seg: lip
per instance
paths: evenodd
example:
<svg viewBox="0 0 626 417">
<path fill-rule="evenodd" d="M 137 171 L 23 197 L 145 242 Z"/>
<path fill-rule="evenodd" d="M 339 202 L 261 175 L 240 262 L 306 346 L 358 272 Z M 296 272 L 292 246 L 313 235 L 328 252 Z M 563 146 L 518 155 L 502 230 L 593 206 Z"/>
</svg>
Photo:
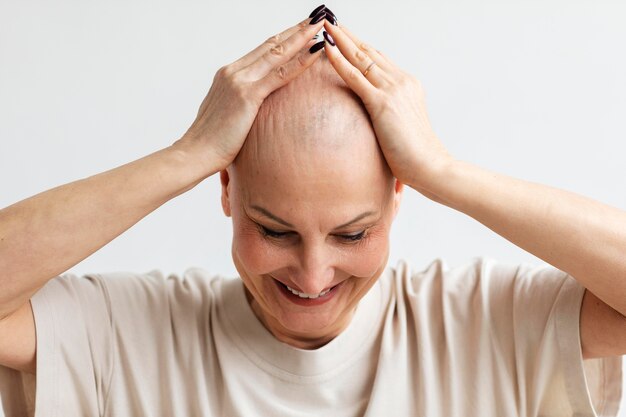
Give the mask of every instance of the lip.
<svg viewBox="0 0 626 417">
<path fill-rule="evenodd" d="M 318 306 L 326 303 L 333 299 L 336 293 L 339 291 L 343 284 L 342 282 L 334 286 L 328 293 L 323 296 L 316 298 L 317 299 L 302 298 L 292 293 L 287 289 L 283 283 L 275 279 L 274 278 L 274 282 L 278 289 L 281 294 L 288 300 L 293 303 L 301 306 L 310 307 Z"/>
</svg>

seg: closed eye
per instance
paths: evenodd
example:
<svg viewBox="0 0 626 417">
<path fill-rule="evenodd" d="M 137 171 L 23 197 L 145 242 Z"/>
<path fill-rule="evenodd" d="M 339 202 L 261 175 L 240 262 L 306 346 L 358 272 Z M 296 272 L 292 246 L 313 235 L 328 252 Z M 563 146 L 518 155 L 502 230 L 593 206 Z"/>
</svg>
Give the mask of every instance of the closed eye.
<svg viewBox="0 0 626 417">
<path fill-rule="evenodd" d="M 264 236 L 274 238 L 276 239 L 285 238 L 291 235 L 296 232 L 282 232 L 273 230 L 259 224 L 261 231 Z M 365 236 L 366 231 L 364 230 L 360 232 L 355 234 L 338 234 L 334 236 L 338 238 L 347 242 L 354 242 L 362 240 Z"/>
<path fill-rule="evenodd" d="M 259 225 L 261 231 L 264 236 L 268 236 L 274 238 L 282 238 L 288 235 L 293 232 L 279 232 L 265 227 L 261 225 Z"/>
<path fill-rule="evenodd" d="M 362 231 L 356 234 L 348 235 L 335 235 L 338 237 L 347 241 L 358 241 L 362 239 L 365 235 L 365 230 Z"/>
</svg>

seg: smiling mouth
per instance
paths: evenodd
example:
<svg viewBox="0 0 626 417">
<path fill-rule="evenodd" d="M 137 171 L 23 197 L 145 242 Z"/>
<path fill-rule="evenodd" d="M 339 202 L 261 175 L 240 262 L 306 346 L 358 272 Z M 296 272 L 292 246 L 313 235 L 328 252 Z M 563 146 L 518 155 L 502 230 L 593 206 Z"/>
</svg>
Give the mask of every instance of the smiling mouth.
<svg viewBox="0 0 626 417">
<path fill-rule="evenodd" d="M 302 298 L 316 299 L 317 298 L 322 297 L 327 294 L 334 288 L 336 287 L 336 285 L 327 289 L 323 291 L 318 294 L 309 294 L 302 292 L 300 292 L 286 285 L 281 283 L 284 286 L 292 293 Z"/>
<path fill-rule="evenodd" d="M 338 288 L 340 287 L 341 283 L 335 285 L 322 291 L 318 294 L 309 294 L 301 292 L 290 287 L 278 280 L 274 279 L 283 294 L 292 301 L 301 305 L 310 305 L 323 303 L 331 299 Z"/>
</svg>

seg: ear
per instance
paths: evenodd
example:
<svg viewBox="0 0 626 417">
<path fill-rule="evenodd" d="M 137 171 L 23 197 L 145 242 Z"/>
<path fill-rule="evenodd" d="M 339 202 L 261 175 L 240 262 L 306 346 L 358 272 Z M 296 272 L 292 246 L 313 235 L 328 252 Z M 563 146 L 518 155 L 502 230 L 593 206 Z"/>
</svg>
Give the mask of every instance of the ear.
<svg viewBox="0 0 626 417">
<path fill-rule="evenodd" d="M 229 191 L 230 179 L 230 175 L 227 169 L 225 169 L 220 171 L 220 180 L 222 188 L 221 201 L 222 206 L 224 213 L 227 217 L 231 216 L 230 198 Z"/>
<path fill-rule="evenodd" d="M 404 184 L 399 181 L 399 180 L 394 178 L 395 183 L 394 186 L 394 194 L 393 198 L 394 200 L 393 217 L 395 218 L 399 210 L 402 197 L 404 189 Z"/>
</svg>

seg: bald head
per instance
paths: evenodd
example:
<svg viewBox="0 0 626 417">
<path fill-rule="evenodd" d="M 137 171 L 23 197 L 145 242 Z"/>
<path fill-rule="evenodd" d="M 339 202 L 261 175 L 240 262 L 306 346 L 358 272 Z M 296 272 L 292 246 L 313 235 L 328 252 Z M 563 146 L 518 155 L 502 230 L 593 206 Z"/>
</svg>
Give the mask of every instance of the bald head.
<svg viewBox="0 0 626 417">
<path fill-rule="evenodd" d="M 343 157 L 365 152 L 371 157 L 380 156 L 376 138 L 367 112 L 358 96 L 350 89 L 336 72 L 324 54 L 314 64 L 290 83 L 274 92 L 264 100 L 235 164 L 250 163 L 259 164 L 259 168 L 269 162 L 273 164 L 280 163 L 279 157 L 301 161 L 303 159 L 310 160 L 317 157 L 328 158 L 334 156 Z"/>
<path fill-rule="evenodd" d="M 285 86 L 277 90 L 264 100 L 246 140 L 229 172 L 240 193 L 241 201 L 265 201 L 267 206 L 275 206 L 280 202 L 295 207 L 296 202 L 309 202 L 326 201 L 326 207 L 332 204 L 348 206 L 345 200 L 349 192 L 360 192 L 359 200 L 375 199 L 382 205 L 388 202 L 394 188 L 393 177 L 380 149 L 367 112 L 361 100 L 344 82 L 336 72 L 323 53 L 314 64 Z"/>
</svg>

